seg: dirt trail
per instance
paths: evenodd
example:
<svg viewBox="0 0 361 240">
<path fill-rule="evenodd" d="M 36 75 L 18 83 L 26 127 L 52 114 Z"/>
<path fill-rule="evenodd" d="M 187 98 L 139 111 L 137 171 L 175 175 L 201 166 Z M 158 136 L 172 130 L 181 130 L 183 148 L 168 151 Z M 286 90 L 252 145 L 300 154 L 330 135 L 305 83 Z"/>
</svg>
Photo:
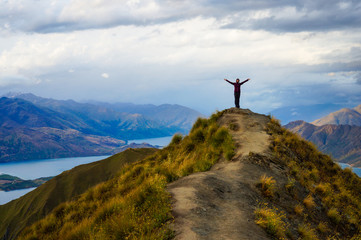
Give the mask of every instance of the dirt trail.
<svg viewBox="0 0 361 240">
<path fill-rule="evenodd" d="M 269 135 L 265 132 L 265 128 L 270 119 L 266 116 L 254 113 L 249 110 L 237 109 L 233 108 L 226 110 L 225 114 L 220 118 L 219 123 L 231 129 L 231 133 L 236 143 L 236 155 L 232 162 L 225 162 L 217 163 L 209 172 L 198 173 L 185 177 L 169 185 L 168 190 L 171 194 L 173 198 L 173 213 L 175 217 L 175 221 L 173 225 L 176 235 L 176 239 L 184 239 L 188 240 L 197 239 L 212 239 L 216 240 L 227 239 L 237 239 L 248 240 L 269 239 L 266 232 L 254 223 L 254 210 L 258 203 L 259 195 L 255 186 L 260 177 L 265 172 L 260 169 L 263 166 L 250 161 L 248 156 L 249 152 L 266 155 L 269 145 Z"/>
</svg>

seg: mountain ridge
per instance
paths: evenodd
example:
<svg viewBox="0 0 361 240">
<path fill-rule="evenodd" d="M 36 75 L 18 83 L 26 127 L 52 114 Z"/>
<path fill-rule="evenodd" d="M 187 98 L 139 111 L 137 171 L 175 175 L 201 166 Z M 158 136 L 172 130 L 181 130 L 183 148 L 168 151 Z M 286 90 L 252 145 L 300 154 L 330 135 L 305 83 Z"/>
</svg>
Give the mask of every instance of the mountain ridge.
<svg viewBox="0 0 361 240">
<path fill-rule="evenodd" d="M 361 126 L 343 125 L 328 124 L 320 126 L 318 126 L 299 120 L 301 121 L 292 122 L 284 126 L 289 130 L 298 134 L 302 137 L 309 141 L 313 142 L 318 147 L 320 151 L 331 155 L 337 160 L 341 162 L 349 164 L 355 167 L 361 167 Z"/>
<path fill-rule="evenodd" d="M 37 159 L 105 155 L 114 154 L 124 149 L 129 139 L 137 139 L 170 136 L 177 132 L 186 133 L 190 128 L 190 124 L 200 113 L 185 107 L 170 105 L 163 111 L 163 115 L 175 115 L 162 123 L 159 119 L 148 119 L 138 113 L 130 113 L 120 112 L 113 109 L 88 103 L 78 103 L 72 100 L 58 100 L 43 98 L 30 94 L 10 94 L 0 99 L 0 145 L 0 162 L 19 161 Z M 156 105 L 151 110 L 156 113 Z M 180 121 L 175 121 L 179 117 Z"/>
<path fill-rule="evenodd" d="M 338 161 L 349 164 L 355 167 L 360 167 L 361 165 L 361 104 L 353 108 L 342 108 L 310 123 L 307 123 L 301 120 L 291 122 L 284 126 L 302 137 L 314 143 L 319 149 L 327 154 L 331 154 Z"/>
<path fill-rule="evenodd" d="M 335 112 L 333 112 L 326 116 L 316 120 L 311 123 L 315 125 L 320 126 L 329 124 L 342 125 L 350 125 L 361 126 L 361 104 L 352 109 L 348 108 L 344 108 L 339 110 Z"/>
<path fill-rule="evenodd" d="M 115 177 L 88 190 L 76 198 L 59 205 L 46 216 L 27 228 L 19 235 L 19 239 L 88 239 L 92 238 L 107 239 L 111 238 L 126 239 L 187 239 L 184 234 L 184 228 L 177 228 L 177 224 L 188 229 L 189 236 L 199 239 L 292 239 L 359 239 L 361 229 L 361 179 L 348 169 L 342 170 L 329 156 L 319 153 L 313 145 L 282 127 L 275 119 L 246 110 L 233 108 L 216 113 L 209 118 L 196 120 L 188 136 L 175 135 L 168 146 L 145 158 L 125 166 Z M 167 186 L 174 187 L 181 192 L 187 188 L 186 195 L 166 192 Z M 188 209 L 177 208 L 177 204 L 184 202 Z"/>
</svg>

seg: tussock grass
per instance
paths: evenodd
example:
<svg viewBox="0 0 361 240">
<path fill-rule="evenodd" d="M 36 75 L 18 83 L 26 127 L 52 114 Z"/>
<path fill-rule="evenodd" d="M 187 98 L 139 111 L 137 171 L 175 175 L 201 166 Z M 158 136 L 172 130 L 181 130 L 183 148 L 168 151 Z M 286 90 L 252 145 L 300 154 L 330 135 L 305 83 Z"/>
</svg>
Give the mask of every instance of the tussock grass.
<svg viewBox="0 0 361 240">
<path fill-rule="evenodd" d="M 258 184 L 257 185 L 261 190 L 262 194 L 266 197 L 272 198 L 274 196 L 276 187 L 276 180 L 273 179 L 273 177 L 267 177 L 266 175 L 262 175 L 260 179 Z"/>
<path fill-rule="evenodd" d="M 294 211 L 297 215 L 301 216 L 302 215 L 304 211 L 304 207 L 300 204 L 298 204 L 294 207 Z"/>
<path fill-rule="evenodd" d="M 204 119 L 197 120 L 188 136 L 175 135 L 168 146 L 142 161 L 127 165 L 119 172 L 117 176 L 108 181 L 93 187 L 73 201 L 67 202 L 61 205 L 44 219 L 25 229 L 19 239 L 151 239 L 169 239 L 174 236 L 168 226 L 172 219 L 171 212 L 170 195 L 165 189 L 167 184 L 179 178 L 196 172 L 209 170 L 221 157 L 231 159 L 235 149 L 232 138 L 226 129 L 218 127 L 217 120 L 223 113 L 217 113 L 208 120 Z"/>
<path fill-rule="evenodd" d="M 272 119 L 268 125 L 267 131 L 272 137 L 271 149 L 275 158 L 280 160 L 286 164 L 288 168 L 288 174 L 300 184 L 304 190 L 298 190 L 292 187 L 292 184 L 288 183 L 285 186 L 289 194 L 293 188 L 297 191 L 299 196 L 304 196 L 306 192 L 310 194 L 300 202 L 309 210 L 309 212 L 298 217 L 298 221 L 303 221 L 299 231 L 303 238 L 307 238 L 307 227 L 317 226 L 318 232 L 322 237 L 331 239 L 335 236 L 339 239 L 361 239 L 361 179 L 349 169 L 342 170 L 330 157 L 319 152 L 313 144 L 304 140 L 300 137 L 281 127 L 277 120 Z M 318 221 L 321 216 L 323 220 L 322 224 Z M 333 229 L 332 235 L 326 236 L 331 233 L 329 229 Z M 295 213 L 298 210 L 294 209 Z"/>
<path fill-rule="evenodd" d="M 255 222 L 259 225 L 266 230 L 267 233 L 274 237 L 278 239 L 285 239 L 286 236 L 287 226 L 286 222 L 284 221 L 285 217 L 284 213 L 279 211 L 275 208 L 270 208 L 267 204 L 263 204 L 254 211 L 256 219 Z"/>
<path fill-rule="evenodd" d="M 314 229 L 309 226 L 310 225 L 304 224 L 300 224 L 298 228 L 298 232 L 301 236 L 301 239 L 306 240 L 317 240 L 318 238 L 318 237 Z"/>
<path fill-rule="evenodd" d="M 293 178 L 288 178 L 288 181 L 286 185 L 285 186 L 286 189 L 288 193 L 292 195 L 294 198 L 296 194 L 295 189 L 296 180 Z"/>
<path fill-rule="evenodd" d="M 322 233 L 325 233 L 329 231 L 328 227 L 327 226 L 324 222 L 320 222 L 317 227 L 317 230 Z"/>
<path fill-rule="evenodd" d="M 303 201 L 304 206 L 308 209 L 313 209 L 316 205 L 316 204 L 312 196 L 313 195 L 308 195 Z"/>
<path fill-rule="evenodd" d="M 338 224 L 341 222 L 342 218 L 340 214 L 336 208 L 330 208 L 332 209 L 328 210 L 327 214 L 329 218 L 330 218 L 333 223 Z"/>
</svg>

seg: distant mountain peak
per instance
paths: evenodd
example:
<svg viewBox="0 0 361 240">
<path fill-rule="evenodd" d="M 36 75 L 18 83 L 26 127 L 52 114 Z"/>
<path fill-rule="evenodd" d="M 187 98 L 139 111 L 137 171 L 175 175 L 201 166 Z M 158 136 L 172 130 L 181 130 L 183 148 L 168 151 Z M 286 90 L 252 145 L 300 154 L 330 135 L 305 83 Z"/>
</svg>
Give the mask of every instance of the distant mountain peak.
<svg viewBox="0 0 361 240">
<path fill-rule="evenodd" d="M 360 109 L 361 112 L 361 105 L 360 105 L 353 109 L 345 108 L 344 108 L 330 114 L 326 116 L 316 120 L 311 123 L 317 126 L 320 126 L 328 124 L 345 125 L 350 125 L 361 126 L 361 113 L 356 110 Z"/>
<path fill-rule="evenodd" d="M 359 105 L 354 108 L 354 110 L 361 114 L 361 104 Z"/>
</svg>

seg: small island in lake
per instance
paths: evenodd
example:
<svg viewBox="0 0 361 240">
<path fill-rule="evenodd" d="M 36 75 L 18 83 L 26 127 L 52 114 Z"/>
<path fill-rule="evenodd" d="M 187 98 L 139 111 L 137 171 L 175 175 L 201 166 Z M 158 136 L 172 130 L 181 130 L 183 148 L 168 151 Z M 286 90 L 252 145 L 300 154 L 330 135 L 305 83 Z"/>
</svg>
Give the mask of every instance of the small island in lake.
<svg viewBox="0 0 361 240">
<path fill-rule="evenodd" d="M 45 177 L 32 180 L 24 180 L 20 178 L 6 174 L 0 174 L 0 191 L 10 191 L 22 189 L 37 187 L 44 183 L 52 178 L 53 177 Z"/>
</svg>

